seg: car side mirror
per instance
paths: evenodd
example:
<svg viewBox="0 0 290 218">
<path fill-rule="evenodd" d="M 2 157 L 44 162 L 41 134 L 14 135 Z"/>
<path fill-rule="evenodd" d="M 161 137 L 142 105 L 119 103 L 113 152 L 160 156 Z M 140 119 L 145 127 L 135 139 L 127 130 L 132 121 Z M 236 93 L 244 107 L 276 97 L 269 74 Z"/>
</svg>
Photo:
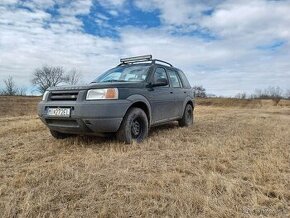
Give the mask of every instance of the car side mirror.
<svg viewBox="0 0 290 218">
<path fill-rule="evenodd" d="M 159 79 L 154 83 L 151 85 L 156 87 L 157 86 L 167 86 L 169 83 L 167 79 L 165 78 L 161 78 Z"/>
</svg>

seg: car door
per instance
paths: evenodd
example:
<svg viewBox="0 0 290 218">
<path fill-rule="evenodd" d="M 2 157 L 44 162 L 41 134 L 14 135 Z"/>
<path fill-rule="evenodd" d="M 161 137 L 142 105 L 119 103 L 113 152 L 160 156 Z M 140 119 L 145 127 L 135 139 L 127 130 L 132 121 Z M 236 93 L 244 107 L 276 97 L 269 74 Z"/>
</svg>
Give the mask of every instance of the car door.
<svg viewBox="0 0 290 218">
<path fill-rule="evenodd" d="M 175 101 L 172 89 L 169 85 L 165 86 L 156 86 L 149 88 L 149 97 L 151 106 L 152 118 L 153 123 L 160 121 L 164 121 L 173 117 L 174 113 L 172 109 L 174 106 Z M 169 83 L 168 77 L 166 71 L 166 69 L 162 67 L 157 67 L 153 73 L 152 77 L 151 78 L 151 83 L 153 84 L 159 79 L 166 78 Z"/>
<path fill-rule="evenodd" d="M 186 90 L 183 88 L 181 80 L 178 74 L 175 70 L 171 69 L 169 69 L 167 70 L 170 82 L 175 100 L 174 115 L 176 117 L 181 117 L 183 113 L 184 108 L 183 107 L 184 101 L 187 95 L 187 90 Z"/>
</svg>

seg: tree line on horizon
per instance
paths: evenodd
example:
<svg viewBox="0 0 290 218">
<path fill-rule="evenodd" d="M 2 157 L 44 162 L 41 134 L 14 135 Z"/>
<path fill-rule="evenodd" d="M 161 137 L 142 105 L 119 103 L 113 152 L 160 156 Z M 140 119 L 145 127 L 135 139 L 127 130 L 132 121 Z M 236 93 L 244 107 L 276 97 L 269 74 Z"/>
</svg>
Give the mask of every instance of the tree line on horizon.
<svg viewBox="0 0 290 218">
<path fill-rule="evenodd" d="M 40 68 L 35 69 L 32 76 L 31 82 L 36 88 L 39 93 L 43 94 L 49 87 L 56 86 L 62 84 L 73 85 L 77 85 L 81 80 L 81 73 L 75 69 L 70 71 L 66 72 L 63 67 L 55 66 L 57 67 L 44 65 Z M 239 93 L 233 97 L 235 98 L 242 99 L 271 99 L 277 103 L 282 99 L 290 99 L 290 89 L 284 92 L 280 87 L 269 86 L 269 87 L 263 90 L 257 88 L 253 94 L 246 94 L 245 92 Z M 7 77 L 9 78 L 3 80 L 4 84 L 4 88 L 0 90 L 0 95 L 14 96 L 15 95 L 22 96 L 26 96 L 26 89 L 17 87 L 14 81 L 12 76 Z M 192 88 L 194 92 L 194 97 L 198 98 L 218 97 L 216 95 L 207 93 L 205 88 L 201 85 L 194 85 Z"/>
<path fill-rule="evenodd" d="M 50 87 L 56 86 L 61 84 L 72 85 L 77 85 L 81 80 L 81 73 L 75 69 L 69 70 L 71 71 L 66 72 L 63 67 L 56 66 L 58 67 L 49 66 L 45 65 L 45 66 L 35 69 L 32 76 L 31 83 L 35 86 L 37 91 L 41 94 L 42 94 Z M 0 95 L 15 96 L 25 96 L 26 94 L 26 89 L 24 88 L 19 88 L 14 81 L 13 77 L 9 76 L 8 78 L 3 80 L 4 84 L 4 88 L 0 90 Z"/>
<path fill-rule="evenodd" d="M 270 99 L 274 101 L 275 105 L 278 105 L 281 99 L 290 99 L 290 89 L 284 92 L 279 86 L 273 87 L 275 86 L 270 86 L 264 89 L 255 89 L 254 93 L 250 94 L 248 94 L 244 92 L 236 94 L 233 98 L 238 99 Z M 214 98 L 224 98 L 221 96 L 219 97 L 213 94 L 208 94 L 206 93 L 206 89 L 202 86 L 200 85 L 196 85 L 198 86 L 193 86 L 194 94 L 195 98 L 209 98 L 207 97 Z"/>
</svg>

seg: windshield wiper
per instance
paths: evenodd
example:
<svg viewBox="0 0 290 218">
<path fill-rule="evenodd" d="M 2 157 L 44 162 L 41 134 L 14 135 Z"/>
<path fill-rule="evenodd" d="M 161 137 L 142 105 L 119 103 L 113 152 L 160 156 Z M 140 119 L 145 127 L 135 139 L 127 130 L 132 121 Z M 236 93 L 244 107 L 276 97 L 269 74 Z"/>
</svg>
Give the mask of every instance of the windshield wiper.
<svg viewBox="0 0 290 218">
<path fill-rule="evenodd" d="M 126 82 L 126 80 L 120 80 L 110 79 L 112 80 L 107 80 L 101 82 Z"/>
</svg>

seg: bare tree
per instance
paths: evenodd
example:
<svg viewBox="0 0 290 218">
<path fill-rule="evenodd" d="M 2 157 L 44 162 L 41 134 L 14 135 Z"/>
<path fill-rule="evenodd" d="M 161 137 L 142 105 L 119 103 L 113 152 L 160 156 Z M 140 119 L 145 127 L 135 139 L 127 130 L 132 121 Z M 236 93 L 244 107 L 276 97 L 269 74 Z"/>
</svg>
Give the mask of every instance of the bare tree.
<svg viewBox="0 0 290 218">
<path fill-rule="evenodd" d="M 283 91 L 280 87 L 276 86 L 278 87 L 268 87 L 268 89 L 266 89 L 266 92 L 270 97 L 273 101 L 275 105 L 276 106 L 277 106 L 282 98 Z"/>
<path fill-rule="evenodd" d="M 244 92 L 242 93 L 238 93 L 235 97 L 239 99 L 246 99 L 247 98 L 247 94 Z"/>
<path fill-rule="evenodd" d="M 77 85 L 79 83 L 81 78 L 81 74 L 75 69 L 71 70 L 66 76 L 66 83 L 70 85 Z"/>
<path fill-rule="evenodd" d="M 204 86 L 193 86 L 194 96 L 194 97 L 205 98 L 207 97 L 206 93 L 206 89 L 204 88 L 202 87 Z"/>
<path fill-rule="evenodd" d="M 64 75 L 64 71 L 62 67 L 43 66 L 42 68 L 37 68 L 34 73 L 33 75 L 32 84 L 37 86 L 39 92 L 43 93 L 50 87 L 56 86 L 61 83 L 67 81 L 67 79 Z"/>
<path fill-rule="evenodd" d="M 18 90 L 18 94 L 16 95 L 25 96 L 26 96 L 26 90 L 27 92 L 26 88 L 19 88 Z"/>
<path fill-rule="evenodd" d="M 264 99 L 272 99 L 275 105 L 277 106 L 282 98 L 283 90 L 279 87 L 271 87 L 271 86 L 263 90 L 255 90 L 255 98 Z"/>
<path fill-rule="evenodd" d="M 253 95 L 252 93 L 252 98 L 261 98 L 262 94 L 262 90 L 260 89 L 255 89 L 255 91 Z"/>
<path fill-rule="evenodd" d="M 1 92 L 5 95 L 13 96 L 18 94 L 18 88 L 17 88 L 13 79 L 12 76 L 9 76 L 8 79 L 4 80 L 5 87 L 3 91 Z"/>
</svg>

